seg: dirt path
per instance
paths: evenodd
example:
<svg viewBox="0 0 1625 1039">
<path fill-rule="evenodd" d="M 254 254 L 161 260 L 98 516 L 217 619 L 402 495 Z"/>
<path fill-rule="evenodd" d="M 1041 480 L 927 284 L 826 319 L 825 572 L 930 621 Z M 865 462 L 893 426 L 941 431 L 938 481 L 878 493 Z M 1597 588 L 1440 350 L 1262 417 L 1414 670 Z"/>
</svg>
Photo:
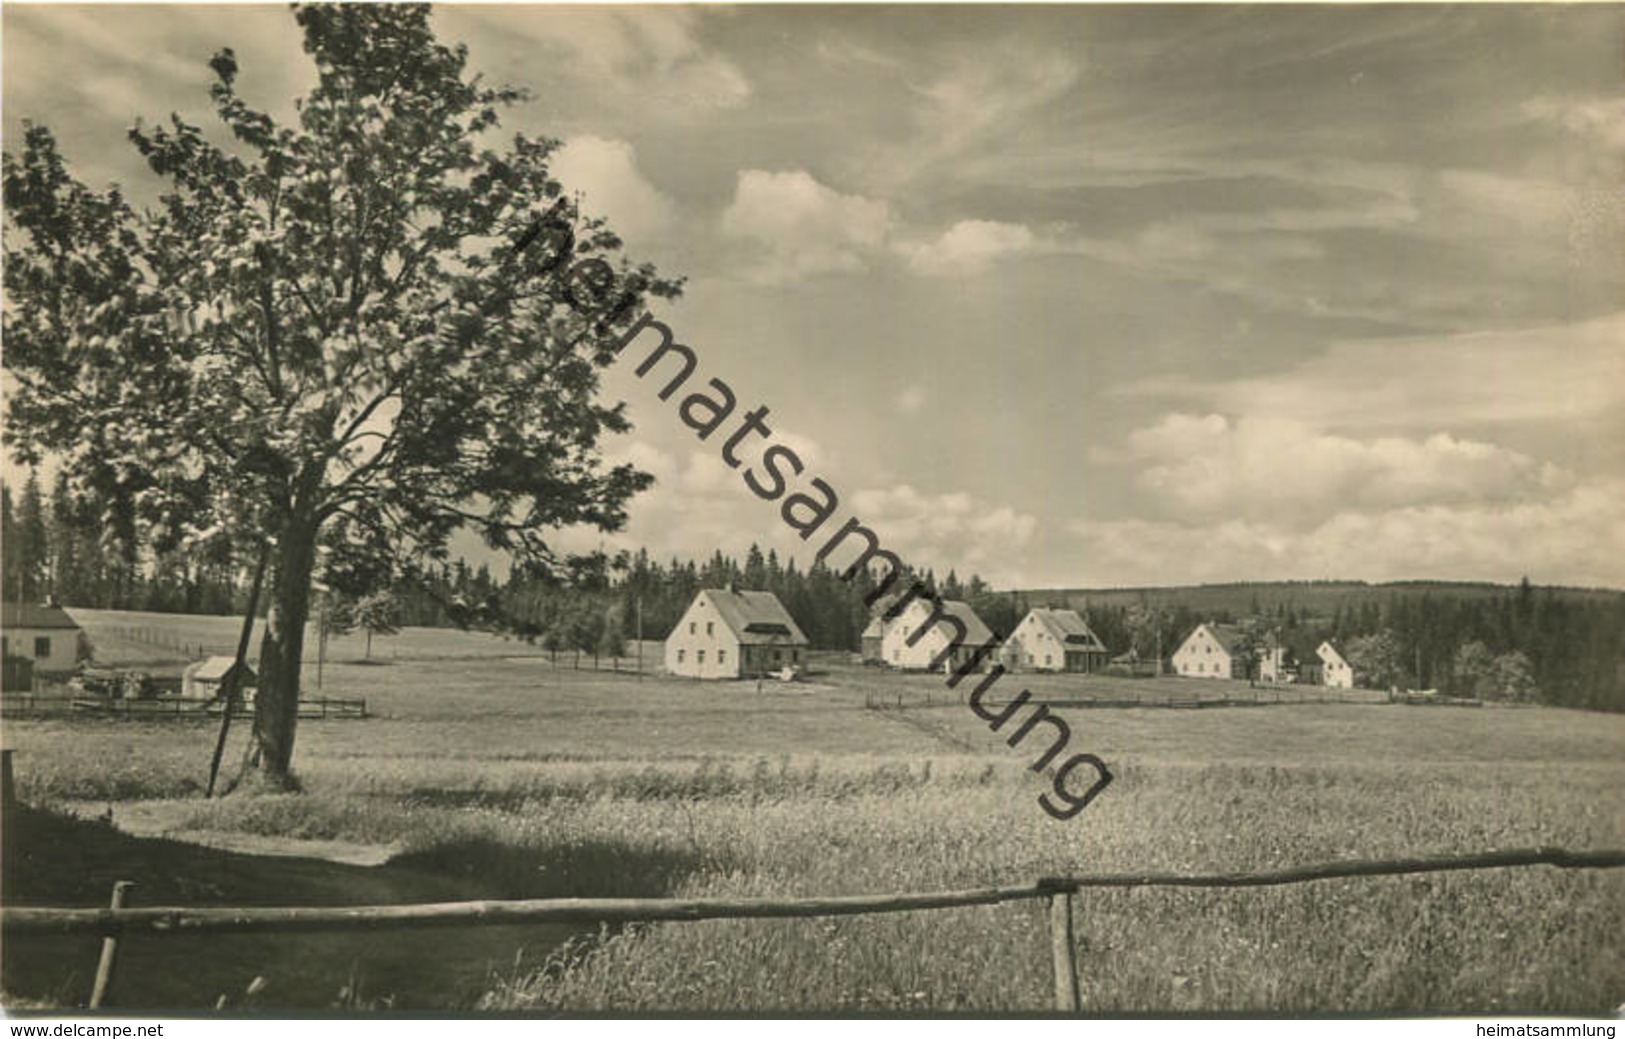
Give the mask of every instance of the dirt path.
<svg viewBox="0 0 1625 1039">
<path fill-rule="evenodd" d="M 380 866 L 403 849 L 397 844 L 372 844 L 341 840 L 312 840 L 190 828 L 183 824 L 196 808 L 195 802 L 166 800 L 122 802 L 112 805 L 102 802 L 69 802 L 63 806 L 67 812 L 81 819 L 108 821 L 118 830 L 132 836 L 146 838 L 156 837 L 251 855 L 315 859 L 355 866 Z"/>
</svg>

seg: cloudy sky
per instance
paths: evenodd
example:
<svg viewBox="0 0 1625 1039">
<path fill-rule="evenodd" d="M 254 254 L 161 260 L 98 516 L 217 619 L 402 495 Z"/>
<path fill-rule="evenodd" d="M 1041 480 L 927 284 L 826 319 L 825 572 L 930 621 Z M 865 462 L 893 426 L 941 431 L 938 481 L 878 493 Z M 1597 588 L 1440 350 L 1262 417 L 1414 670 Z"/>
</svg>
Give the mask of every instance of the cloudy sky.
<svg viewBox="0 0 1625 1039">
<path fill-rule="evenodd" d="M 917 565 L 978 572 L 999 586 L 1096 586 L 1287 578 L 1429 578 L 1625 586 L 1625 118 L 1619 52 L 1625 16 L 1617 6 L 1375 7 L 441 7 L 440 35 L 469 44 L 472 67 L 534 92 L 506 125 L 563 138 L 556 174 L 620 230 L 632 253 L 690 278 L 685 300 L 658 313 L 747 404 L 771 407 L 771 424 L 887 543 Z M 210 53 L 234 46 L 244 95 L 284 115 L 312 77 L 284 7 L 81 8 L 4 6 L 4 130 L 9 148 L 24 117 L 51 125 L 82 178 L 150 196 L 152 183 L 122 137 L 131 120 L 179 111 L 206 125 Z M 670 553 L 742 552 L 752 540 L 806 560 L 810 552 L 624 364 L 608 376 L 608 390 L 629 401 L 637 433 L 612 448 L 658 477 L 619 543 Z"/>
</svg>

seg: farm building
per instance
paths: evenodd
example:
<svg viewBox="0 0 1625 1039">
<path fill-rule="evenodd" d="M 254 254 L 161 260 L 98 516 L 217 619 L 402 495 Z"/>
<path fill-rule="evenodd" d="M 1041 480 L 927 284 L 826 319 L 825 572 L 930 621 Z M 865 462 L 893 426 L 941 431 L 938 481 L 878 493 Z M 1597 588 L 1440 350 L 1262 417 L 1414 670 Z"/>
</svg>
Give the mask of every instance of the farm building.
<svg viewBox="0 0 1625 1039">
<path fill-rule="evenodd" d="M 181 696 L 188 699 L 214 699 L 220 695 L 225 678 L 237 664 L 234 656 L 216 655 L 190 665 L 183 672 Z M 242 685 L 239 691 L 245 701 L 252 699 L 249 691 L 258 679 L 251 667 L 244 662 Z"/>
<path fill-rule="evenodd" d="M 670 674 L 705 679 L 721 679 L 757 676 L 804 664 L 808 640 L 774 593 L 763 591 L 741 591 L 732 588 L 700 590 L 665 642 L 665 667 Z"/>
<path fill-rule="evenodd" d="M 1319 670 L 1322 676 L 1319 684 L 1336 688 L 1354 688 L 1354 671 L 1349 662 L 1330 641 L 1322 641 L 1316 651 L 1320 664 Z"/>
<path fill-rule="evenodd" d="M 1081 673 L 1091 673 L 1101 670 L 1108 660 L 1108 650 L 1077 612 L 1069 609 L 1033 608 L 1016 627 L 1006 642 L 1010 649 L 1000 659 L 1014 659 L 1020 668 L 1028 670 Z"/>
<path fill-rule="evenodd" d="M 899 670 L 927 670 L 934 660 L 952 647 L 942 666 L 945 671 L 957 670 L 970 662 L 982 648 L 994 640 L 993 634 L 966 602 L 951 600 L 932 601 L 916 598 L 885 629 L 882 642 L 885 664 Z M 985 656 L 977 662 L 975 670 L 981 670 L 986 664 Z M 919 638 L 911 644 L 909 640 L 917 634 Z"/>
<path fill-rule="evenodd" d="M 66 611 L 57 606 L 28 603 L 5 603 L 0 610 L 0 657 L 30 660 L 32 673 L 38 675 L 68 674 L 74 671 L 89 654 L 88 640 L 79 626 Z"/>
<path fill-rule="evenodd" d="M 1281 640 L 1277 633 L 1272 633 L 1257 650 L 1258 669 L 1257 676 L 1259 681 L 1269 683 L 1288 684 L 1296 681 L 1299 660 L 1290 643 Z"/>
<path fill-rule="evenodd" d="M 1323 685 L 1323 662 L 1317 651 L 1317 647 L 1322 644 L 1322 640 L 1305 632 L 1295 632 L 1283 640 L 1286 654 L 1285 671 L 1287 677 L 1282 680 L 1304 685 Z"/>
<path fill-rule="evenodd" d="M 1240 636 L 1240 629 L 1235 626 L 1208 622 L 1200 625 L 1190 634 L 1173 654 L 1172 660 L 1176 674 L 1187 677 L 1228 679 L 1245 673 L 1236 657 L 1236 644 Z"/>
<path fill-rule="evenodd" d="M 888 594 L 881 597 L 871 609 L 870 620 L 860 637 L 860 655 L 864 663 L 884 663 L 884 650 L 883 645 L 885 632 L 890 622 L 886 621 L 886 614 L 896 603 L 901 596 L 895 594 Z"/>
</svg>

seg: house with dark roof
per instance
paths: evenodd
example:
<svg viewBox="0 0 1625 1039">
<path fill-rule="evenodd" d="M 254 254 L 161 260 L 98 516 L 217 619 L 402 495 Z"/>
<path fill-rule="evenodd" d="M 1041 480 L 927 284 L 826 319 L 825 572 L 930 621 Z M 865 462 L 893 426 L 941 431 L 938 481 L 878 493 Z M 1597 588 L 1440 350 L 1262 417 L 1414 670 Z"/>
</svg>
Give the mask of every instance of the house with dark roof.
<svg viewBox="0 0 1625 1039">
<path fill-rule="evenodd" d="M 883 642 L 886 630 L 890 622 L 885 616 L 902 596 L 895 593 L 887 593 L 877 600 L 870 612 L 870 620 L 860 636 L 860 653 L 862 661 L 867 664 L 884 662 Z"/>
<path fill-rule="evenodd" d="M 995 640 L 993 633 L 966 602 L 954 600 L 933 600 L 917 597 L 912 599 L 900 614 L 885 626 L 882 649 L 886 666 L 902 670 L 928 670 L 938 666 L 945 671 L 967 669 L 979 671 L 985 667 L 992 651 L 989 647 Z"/>
<path fill-rule="evenodd" d="M 0 605 L 0 657 L 31 660 L 33 674 L 58 675 L 72 673 L 89 654 L 89 645 L 80 626 L 65 610 L 53 605 L 8 602 Z"/>
<path fill-rule="evenodd" d="M 665 642 L 665 667 L 670 674 L 703 679 L 726 679 L 758 676 L 805 664 L 808 639 L 773 592 L 730 589 L 701 589 Z"/>
<path fill-rule="evenodd" d="M 1215 679 L 1246 676 L 1246 669 L 1236 649 L 1241 633 L 1238 626 L 1208 622 L 1199 625 L 1177 648 L 1172 657 L 1175 674 L 1187 677 Z"/>
<path fill-rule="evenodd" d="M 1077 612 L 1069 609 L 1033 608 L 1009 636 L 1001 653 L 1001 661 L 1012 662 L 1021 670 L 1090 673 L 1104 669 L 1110 652 Z"/>
</svg>

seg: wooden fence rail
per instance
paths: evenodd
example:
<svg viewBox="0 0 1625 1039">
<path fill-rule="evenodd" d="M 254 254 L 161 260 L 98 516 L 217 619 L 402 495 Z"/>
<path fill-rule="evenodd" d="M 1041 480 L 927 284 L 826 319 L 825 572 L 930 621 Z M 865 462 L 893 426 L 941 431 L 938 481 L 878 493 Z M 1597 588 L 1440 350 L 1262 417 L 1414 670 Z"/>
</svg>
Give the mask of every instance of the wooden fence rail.
<svg viewBox="0 0 1625 1039">
<path fill-rule="evenodd" d="M 591 899 L 493 900 L 396 906 L 310 907 L 180 907 L 122 908 L 122 890 L 116 886 L 112 908 L 0 907 L 0 927 L 10 934 L 60 934 L 101 935 L 106 941 L 99 976 L 111 975 L 118 939 L 136 932 L 153 935 L 234 932 L 300 932 L 529 923 L 614 923 L 754 918 L 804 918 L 918 911 L 1048 898 L 1049 941 L 1053 966 L 1055 1010 L 1075 1014 L 1080 1004 L 1073 903 L 1077 893 L 1086 888 L 1171 887 L 1245 888 L 1353 878 L 1545 865 L 1571 869 L 1625 868 L 1625 850 L 1571 851 L 1550 846 L 1466 855 L 1335 862 L 1274 871 L 1203 874 L 1131 873 L 1044 878 L 1031 885 L 935 892 L 801 898 Z M 98 983 L 98 1001 L 107 986 Z"/>
<path fill-rule="evenodd" d="M 68 694 L 50 696 L 6 693 L 0 700 L 0 714 L 16 718 L 37 715 L 66 713 L 134 718 L 194 718 L 217 717 L 223 708 L 217 701 L 168 697 L 151 699 L 113 698 Z M 366 699 L 316 698 L 297 701 L 300 719 L 363 719 L 369 717 Z M 253 704 L 239 703 L 233 711 L 233 718 L 247 718 L 253 715 Z"/>
<path fill-rule="evenodd" d="M 1044 879 L 1040 885 L 1053 890 L 1078 890 L 1084 888 L 1117 888 L 1154 886 L 1228 888 L 1271 886 L 1341 878 L 1401 875 L 1432 872 L 1547 865 L 1563 868 L 1625 868 L 1625 852 L 1616 850 L 1576 852 L 1554 847 L 1540 847 L 1469 855 L 1372 860 L 1351 860 L 1276 871 L 1192 875 L 1159 873 L 1114 874 Z"/>
<path fill-rule="evenodd" d="M 990 904 L 1049 896 L 1050 892 L 1035 886 L 908 894 L 782 899 L 741 898 L 659 899 L 604 899 L 582 898 L 474 901 L 388 906 L 324 907 L 71 909 L 7 907 L 0 911 L 0 926 L 13 933 L 81 934 L 239 932 L 303 932 L 333 930 L 374 930 L 379 928 L 532 923 L 610 923 L 705 920 L 710 919 L 823 917 L 911 911 Z"/>
</svg>

